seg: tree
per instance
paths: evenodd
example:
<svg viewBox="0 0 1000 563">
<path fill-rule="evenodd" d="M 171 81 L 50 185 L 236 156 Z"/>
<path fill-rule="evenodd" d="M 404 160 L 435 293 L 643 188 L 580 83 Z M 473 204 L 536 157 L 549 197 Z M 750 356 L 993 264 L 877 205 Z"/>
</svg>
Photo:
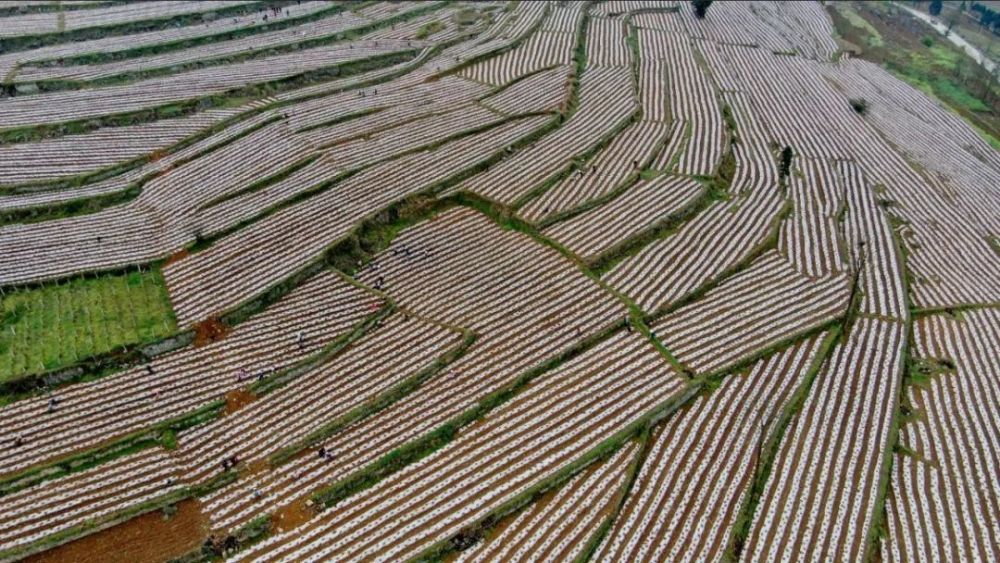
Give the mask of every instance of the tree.
<svg viewBox="0 0 1000 563">
<path fill-rule="evenodd" d="M 793 154 L 793 149 L 789 146 L 785 146 L 781 153 L 780 172 L 780 177 L 787 177 L 790 173 L 790 167 L 792 162 Z"/>
<path fill-rule="evenodd" d="M 709 7 L 712 3 L 712 0 L 692 0 L 692 5 L 694 9 L 695 15 L 699 20 L 704 18 Z"/>
<path fill-rule="evenodd" d="M 929 14 L 933 16 L 938 16 L 942 9 L 942 0 L 933 0 L 930 4 L 928 10 Z"/>
</svg>

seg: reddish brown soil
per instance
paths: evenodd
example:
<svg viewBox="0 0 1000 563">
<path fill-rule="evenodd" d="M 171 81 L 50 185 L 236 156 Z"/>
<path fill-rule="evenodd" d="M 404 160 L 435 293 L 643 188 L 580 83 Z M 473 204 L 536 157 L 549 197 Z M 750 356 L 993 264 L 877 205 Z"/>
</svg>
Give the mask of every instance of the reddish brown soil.
<svg viewBox="0 0 1000 563">
<path fill-rule="evenodd" d="M 276 511 L 272 522 L 275 529 L 278 532 L 290 530 L 301 525 L 316 515 L 316 511 L 306 504 L 308 497 L 302 498 L 282 507 Z"/>
<path fill-rule="evenodd" d="M 217 318 L 212 317 L 195 325 L 195 336 L 193 344 L 197 348 L 223 339 L 229 333 L 229 327 Z"/>
<path fill-rule="evenodd" d="M 164 519 L 163 513 L 158 510 L 137 517 L 115 526 L 30 557 L 26 561 L 30 563 L 132 563 L 159 562 L 182 555 L 199 547 L 208 533 L 208 518 L 202 513 L 200 503 L 195 500 L 186 500 L 178 504 L 176 513 L 170 519 Z"/>
<path fill-rule="evenodd" d="M 237 389 L 227 392 L 225 396 L 226 402 L 223 414 L 228 415 L 239 410 L 258 399 L 258 397 L 249 391 L 244 389 Z"/>
<path fill-rule="evenodd" d="M 187 249 L 183 249 L 168 257 L 163 265 L 165 266 L 185 258 L 191 254 Z"/>
</svg>

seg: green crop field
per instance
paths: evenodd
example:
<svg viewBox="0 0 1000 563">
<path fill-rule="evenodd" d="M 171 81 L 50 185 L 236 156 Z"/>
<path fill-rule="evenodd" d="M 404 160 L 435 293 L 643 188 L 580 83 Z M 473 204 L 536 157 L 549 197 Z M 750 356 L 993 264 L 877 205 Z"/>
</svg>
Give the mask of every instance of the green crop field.
<svg viewBox="0 0 1000 563">
<path fill-rule="evenodd" d="M 176 326 L 163 279 L 158 270 L 92 278 L 83 278 L 58 284 L 6 293 L 0 300 L 0 381 L 31 373 L 36 373 L 70 365 L 79 360 L 123 346 L 151 341 L 174 332 Z"/>
</svg>

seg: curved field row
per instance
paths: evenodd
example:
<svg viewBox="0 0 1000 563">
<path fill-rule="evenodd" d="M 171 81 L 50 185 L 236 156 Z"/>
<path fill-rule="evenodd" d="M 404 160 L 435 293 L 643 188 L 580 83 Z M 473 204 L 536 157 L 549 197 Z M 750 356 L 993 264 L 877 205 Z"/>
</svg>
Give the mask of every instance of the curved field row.
<svg viewBox="0 0 1000 563">
<path fill-rule="evenodd" d="M 9 444 L 19 435 L 23 440 L 23 446 L 5 448 L 0 454 L 0 475 L 7 475 L 75 453 L 189 413 L 211 402 L 226 392 L 243 386 L 252 377 L 289 366 L 315 353 L 347 332 L 376 306 L 377 301 L 370 295 L 340 279 L 337 275 L 324 272 L 298 288 L 266 311 L 239 325 L 223 340 L 198 348 L 190 347 L 157 357 L 144 366 L 139 366 L 90 382 L 72 385 L 53 394 L 57 402 L 53 408 L 47 396 L 28 398 L 3 407 L 0 411 L 5 421 L 0 433 L 0 443 Z"/>
<path fill-rule="evenodd" d="M 639 84 L 639 99 L 643 114 L 643 121 L 668 121 L 670 116 L 667 104 L 668 98 L 666 94 L 667 88 L 667 74 L 670 63 L 662 59 L 648 58 L 644 43 L 640 43 Z"/>
<path fill-rule="evenodd" d="M 170 264 L 164 271 L 179 324 L 188 324 L 236 306 L 321 257 L 323 252 L 339 239 L 349 234 L 356 223 L 379 210 L 407 196 L 430 188 L 467 168 L 474 166 L 508 145 L 538 129 L 548 119 L 542 116 L 517 120 L 493 129 L 450 142 L 434 151 L 418 153 L 369 168 L 332 188 L 295 205 L 269 215 L 248 227 L 221 239 L 206 250 Z"/>
<path fill-rule="evenodd" d="M 945 307 L 965 303 L 995 302 L 1000 300 L 1000 287 L 996 277 L 987 273 L 1000 268 L 1000 255 L 988 244 L 988 236 L 1000 230 L 1000 218 L 992 211 L 1000 201 L 991 186 L 1000 185 L 1000 158 L 974 131 L 959 118 L 925 97 L 922 93 L 898 81 L 880 68 L 862 61 L 852 61 L 824 68 L 823 73 L 853 97 L 866 99 L 872 108 L 865 120 L 892 142 L 910 161 L 919 162 L 925 171 L 921 179 L 899 155 L 887 158 L 872 153 L 869 177 L 885 187 L 881 198 L 892 202 L 889 212 L 910 222 L 906 235 L 909 253 L 908 266 L 914 274 L 911 288 L 915 304 L 924 307 Z M 957 216 L 965 217 L 963 221 L 952 220 Z"/>
<path fill-rule="evenodd" d="M 681 396 L 685 388 L 684 380 L 672 371 L 650 343 L 636 334 L 621 333 L 547 374 L 443 448 L 343 502 L 290 533 L 275 535 L 240 556 L 237 560 L 299 560 L 310 557 L 320 558 L 336 553 L 338 557 L 395 560 L 416 556 L 437 541 L 447 539 L 469 523 L 478 521 L 526 489 L 559 470 L 653 408 Z"/>
<path fill-rule="evenodd" d="M 46 182 L 96 171 L 125 163 L 130 160 L 163 150 L 236 114 L 235 110 L 220 109 L 201 112 L 188 117 L 158 121 L 153 123 L 100 130 L 87 134 L 71 136 L 31 143 L 0 146 L 0 190 L 14 184 Z"/>
<path fill-rule="evenodd" d="M 222 18 L 196 25 L 190 25 L 146 32 L 52 45 L 26 51 L 18 51 L 7 54 L 0 54 L 0 76 L 6 77 L 19 65 L 28 65 L 37 66 L 64 58 L 66 65 L 72 65 L 75 57 L 93 56 L 104 53 L 121 56 L 125 52 L 137 48 L 157 48 L 186 41 L 204 41 L 209 38 L 235 32 L 253 32 L 269 23 L 262 18 L 268 11 L 262 10 L 255 13 L 234 18 Z M 291 17 L 305 16 L 329 7 L 327 1 L 313 1 L 287 6 Z"/>
<path fill-rule="evenodd" d="M 450 347 L 456 346 L 461 340 L 460 334 L 415 318 L 405 318 L 397 314 L 385 320 L 370 333 L 333 358 L 300 375 L 276 391 L 230 415 L 182 434 L 176 455 L 188 481 L 197 482 L 218 472 L 223 459 L 236 455 L 241 462 L 253 464 L 302 439 L 328 422 L 343 416 L 353 409 L 372 401 L 393 386 L 428 365 Z"/>
<path fill-rule="evenodd" d="M 918 415 L 901 427 L 899 443 L 907 450 L 894 455 L 890 492 L 886 502 L 888 535 L 881 544 L 883 561 L 923 561 L 940 560 L 989 561 L 1000 551 L 1000 530 L 995 515 L 1000 513 L 1000 442 L 1000 426 L 996 406 L 1000 401 L 1000 384 L 996 377 L 1000 370 L 997 353 L 1000 348 L 1000 315 L 995 308 L 962 312 L 960 320 L 937 315 L 914 320 L 914 356 L 924 361 L 948 361 L 955 367 L 929 375 L 929 380 L 906 387 L 905 394 L 909 405 Z"/>
<path fill-rule="evenodd" d="M 610 202 L 547 228 L 542 232 L 548 237 L 559 242 L 584 259 L 592 259 L 631 237 L 682 211 L 696 201 L 703 193 L 704 187 L 696 181 L 688 178 L 664 175 L 652 180 L 641 180 Z"/>
<path fill-rule="evenodd" d="M 651 164 L 650 168 L 661 172 L 669 170 L 673 162 L 678 159 L 685 143 L 688 132 L 688 127 L 686 121 L 675 121 L 670 121 L 670 126 L 662 149 Z"/>
<path fill-rule="evenodd" d="M 489 199 L 506 203 L 515 202 L 567 167 L 567 161 L 590 150 L 627 120 L 635 109 L 634 93 L 629 68 L 603 67 L 585 70 L 581 79 L 579 108 L 565 124 L 530 147 L 518 153 L 458 186 L 455 191 L 467 190 Z"/>
<path fill-rule="evenodd" d="M 74 10 L 58 13 L 53 12 L 45 13 L 26 14 L 4 18 L 3 27 L 0 31 L 0 38 L 10 38 L 25 35 L 36 35 L 44 33 L 54 33 L 130 22 L 134 20 L 163 18 L 186 14 L 207 12 L 236 4 L 250 4 L 248 0 L 239 2 L 202 0 L 197 2 L 181 2 L 171 1 L 145 2 L 135 5 L 126 5 L 80 10 Z"/>
<path fill-rule="evenodd" d="M 770 252 L 757 260 L 741 273 L 730 278 L 698 300 L 662 318 L 650 327 L 657 336 L 678 359 L 701 374 L 716 372 L 797 336 L 842 317 L 846 313 L 850 291 L 848 277 L 830 277 L 817 280 L 803 276 L 796 271 L 776 252 Z"/>
<path fill-rule="evenodd" d="M 608 459 L 583 471 L 556 491 L 537 500 L 508 522 L 501 523 L 486 539 L 462 553 L 455 559 L 456 563 L 464 563 L 497 561 L 522 562 L 545 560 L 550 561 L 573 561 L 582 555 L 588 539 L 597 529 L 617 501 L 626 479 L 629 465 L 639 450 L 639 445 L 633 442 L 623 447 Z"/>
<path fill-rule="evenodd" d="M 94 197 L 124 192 L 134 185 L 143 185 L 150 180 L 182 165 L 204 156 L 275 119 L 275 114 L 265 113 L 239 122 L 177 151 L 115 176 L 77 188 L 44 191 L 0 197 L 0 210 L 15 210 L 70 202 L 82 198 Z M 6 236 L 7 230 L 0 230 L 0 238 Z M 108 136 L 114 135 L 109 129 Z M 29 230 L 35 227 L 24 227 Z"/>
<path fill-rule="evenodd" d="M 696 59 L 695 49 L 688 38 L 681 35 L 645 29 L 638 29 L 638 38 L 643 60 L 665 60 L 667 83 L 665 93 L 670 105 L 670 114 L 673 119 L 685 121 L 690 124 L 691 132 L 687 145 L 677 165 L 677 173 L 696 175 L 711 175 L 722 157 L 725 140 L 725 133 L 721 110 L 709 77 Z M 660 70 L 655 66 L 648 66 L 652 70 Z"/>
<path fill-rule="evenodd" d="M 160 69 L 196 62 L 204 62 L 254 51 L 258 51 L 325 37 L 369 24 L 370 20 L 348 11 L 339 13 L 307 24 L 233 40 L 214 43 L 166 53 L 99 64 L 63 66 L 21 67 L 16 76 L 16 82 L 30 82 L 46 80 L 61 80 L 90 81 L 138 72 Z"/>
<path fill-rule="evenodd" d="M 93 521 L 121 510 L 168 494 L 182 491 L 184 487 L 180 480 L 181 472 L 169 454 L 158 448 L 126 456 L 97 467 L 60 479 L 46 482 L 2 497 L 0 504 L 0 558 L 9 550 L 25 546 L 58 532 Z"/>
<path fill-rule="evenodd" d="M 341 139 L 346 126 L 349 132 L 353 122 L 364 123 L 366 119 L 376 119 L 386 128 L 430 113 L 443 111 L 454 107 L 458 103 L 466 103 L 490 91 L 487 86 L 452 76 L 447 76 L 433 82 L 425 83 L 413 83 L 405 77 L 376 86 L 348 91 L 303 102 L 281 110 L 287 115 L 291 127 L 317 144 L 324 144 Z M 342 121 L 353 115 L 373 111 L 379 111 L 373 115 Z M 388 114 L 389 119 L 380 114 Z"/>
<path fill-rule="evenodd" d="M 537 223 L 560 212 L 568 211 L 590 200 L 607 195 L 629 178 L 635 176 L 649 161 L 661 145 L 668 128 L 666 123 L 640 121 L 628 126 L 591 160 L 541 195 L 521 208 L 519 212 L 526 220 Z"/>
<path fill-rule="evenodd" d="M 294 137 L 281 122 L 264 125 L 269 119 L 262 115 L 257 121 L 241 123 L 236 128 L 245 130 L 258 125 L 263 126 L 224 146 L 173 170 L 167 162 L 162 165 L 166 173 L 158 175 L 143 186 L 143 192 L 139 198 L 127 204 L 91 214 L 39 223 L 0 227 L 0 264 L 4 265 L 0 283 L 21 283 L 55 278 L 93 270 L 107 270 L 161 258 L 180 249 L 200 235 L 199 228 L 191 212 L 209 201 L 235 192 L 261 178 L 278 173 L 309 155 L 312 147 Z M 218 175 L 219 167 L 224 167 L 228 174 Z"/>
<path fill-rule="evenodd" d="M 717 389 L 694 400 L 689 407 L 677 413 L 663 424 L 652 437 L 652 445 L 623 509 L 594 556 L 594 561 L 719 561 L 724 553 L 742 501 L 748 493 L 758 466 L 761 447 L 807 369 L 816 361 L 821 339 L 817 337 L 803 342 L 753 365 L 749 372 L 727 376 Z"/>
<path fill-rule="evenodd" d="M 886 213 L 878 206 L 872 186 L 866 182 L 859 168 L 851 162 L 843 162 L 839 164 L 841 176 L 846 182 L 847 210 L 845 220 L 845 233 L 852 260 L 864 258 L 863 273 L 863 294 L 861 307 L 864 312 L 902 320 L 909 318 L 904 281 L 904 266 Z"/>
<path fill-rule="evenodd" d="M 281 472 L 259 477 L 228 492 L 212 519 L 226 528 L 246 520 L 254 512 L 246 512 L 253 490 L 259 490 L 277 506 L 305 490 L 340 480 L 410 440 L 418 438 L 475 405 L 483 397 L 506 386 L 552 358 L 560 356 L 589 336 L 599 334 L 627 314 L 626 308 L 555 251 L 519 234 L 504 230 L 474 211 L 463 209 L 445 213 L 406 231 L 358 275 L 361 281 L 383 287 L 401 306 L 427 317 L 473 330 L 478 338 L 463 356 L 404 398 L 375 415 L 343 429 L 322 444 L 329 451 L 340 452 L 337 459 L 318 465 L 311 459 L 292 459 Z M 518 305 L 511 305 L 511 295 L 518 295 Z"/>
<path fill-rule="evenodd" d="M 638 27 L 668 31 L 710 41 L 716 44 L 760 47 L 764 50 L 779 53 L 797 53 L 805 57 L 822 60 L 830 59 L 839 48 L 833 38 L 832 24 L 821 5 L 811 2 L 799 2 L 792 4 L 773 2 L 723 2 L 714 6 L 713 14 L 720 14 L 715 17 L 700 19 L 686 6 L 672 13 L 656 12 L 637 14 L 633 21 Z"/>
<path fill-rule="evenodd" d="M 558 110 L 567 100 L 570 92 L 569 83 L 571 70 L 569 66 L 562 65 L 541 72 L 519 81 L 505 89 L 482 99 L 482 103 L 486 106 L 502 113 L 512 115 L 520 113 L 546 112 Z"/>
<path fill-rule="evenodd" d="M 735 196 L 728 201 L 717 202 L 666 238 L 652 243 L 638 253 L 623 260 L 603 276 L 604 281 L 632 298 L 644 311 L 654 311 L 668 306 L 724 272 L 751 253 L 753 249 L 763 243 L 774 228 L 783 205 L 782 199 L 770 190 L 758 190 L 747 195 Z"/>
<path fill-rule="evenodd" d="M 458 75 L 477 81 L 495 85 L 506 84 L 519 77 L 556 65 L 572 65 L 573 52 L 577 42 L 576 33 L 578 23 L 583 16 L 583 10 L 556 7 L 548 11 L 548 15 L 541 23 L 541 27 L 531 35 L 519 46 L 498 56 L 490 58 L 461 70 Z M 521 34 L 529 30 L 522 25 Z M 529 15 L 537 18 L 540 14 L 536 12 Z"/>
<path fill-rule="evenodd" d="M 627 27 L 624 19 L 618 18 L 590 17 L 586 34 L 587 64 L 592 67 L 611 66 L 630 66 L 632 62 L 632 54 L 627 42 Z"/>
<path fill-rule="evenodd" d="M 906 337 L 901 323 L 859 318 L 817 377 L 801 411 L 797 415 L 783 440 L 753 517 L 743 556 L 747 562 L 774 559 L 858 561 L 865 555 L 875 514 L 880 475 L 887 460 L 885 449 L 893 446 L 888 441 L 898 396 Z"/>
<path fill-rule="evenodd" d="M 378 46 L 371 45 L 319 47 L 230 65 L 191 70 L 166 77 L 143 80 L 126 85 L 17 97 L 0 104 L 0 120 L 5 128 L 29 127 L 70 122 L 147 109 L 223 93 L 241 87 L 266 83 L 312 71 L 382 55 L 397 54 L 402 56 L 414 51 L 403 43 L 380 42 Z"/>
<path fill-rule="evenodd" d="M 836 167 L 825 161 L 809 159 L 798 159 L 797 171 L 789 179 L 788 191 L 793 207 L 792 215 L 783 225 L 779 242 L 779 250 L 799 272 L 811 277 L 820 277 L 845 271 L 846 267 L 842 238 L 836 219 L 838 213 L 845 204 L 843 199 L 845 188 Z"/>
</svg>

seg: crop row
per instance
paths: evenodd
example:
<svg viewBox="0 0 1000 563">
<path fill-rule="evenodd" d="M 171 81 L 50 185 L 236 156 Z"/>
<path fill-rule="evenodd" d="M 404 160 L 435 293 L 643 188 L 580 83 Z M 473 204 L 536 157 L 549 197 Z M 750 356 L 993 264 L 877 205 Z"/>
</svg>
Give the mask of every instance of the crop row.
<svg viewBox="0 0 1000 563">
<path fill-rule="evenodd" d="M 371 45 L 318 47 L 293 53 L 251 60 L 231 65 L 211 67 L 180 73 L 166 77 L 144 80 L 121 86 L 112 86 L 13 98 L 0 105 L 0 119 L 7 128 L 55 124 L 143 110 L 222 93 L 249 85 L 262 84 L 321 69 L 385 54 L 404 54 L 412 50 L 404 44 L 380 42 L 378 46 Z"/>
<path fill-rule="evenodd" d="M 591 259 L 633 236 L 682 211 L 693 203 L 702 195 L 704 188 L 697 181 L 687 178 L 664 175 L 651 180 L 640 181 L 610 202 L 547 228 L 543 231 L 545 235 L 559 242 L 581 257 Z"/>
<path fill-rule="evenodd" d="M 554 133 L 546 136 L 532 146 L 463 183 L 457 190 L 465 190 L 496 201 L 511 203 L 530 194 L 532 190 L 567 167 L 567 161 L 591 149 L 625 122 L 634 111 L 635 104 L 629 69 L 603 66 L 586 70 L 581 80 L 579 109 Z"/>
<path fill-rule="evenodd" d="M 61 80 L 90 81 L 138 72 L 160 69 L 244 54 L 248 51 L 265 50 L 325 37 L 357 27 L 367 25 L 369 20 L 349 12 L 343 12 L 305 25 L 259 34 L 231 41 L 226 41 L 160 54 L 92 65 L 54 66 L 44 66 L 40 67 L 22 66 L 16 76 L 17 82 L 31 82 L 47 80 Z"/>
<path fill-rule="evenodd" d="M 406 231 L 358 275 L 362 282 L 380 285 L 402 307 L 429 318 L 470 329 L 478 336 L 463 356 L 401 400 L 373 416 L 340 431 L 321 444 L 326 450 L 340 452 L 336 459 L 316 466 L 311 459 L 293 459 L 279 472 L 265 476 L 230 493 L 227 502 L 220 504 L 212 519 L 230 524 L 256 488 L 278 506 L 300 491 L 337 481 L 403 444 L 423 435 L 475 405 L 479 399 L 508 385 L 550 359 L 564 353 L 589 336 L 596 335 L 626 314 L 625 308 L 558 253 L 519 234 L 501 229 L 479 213 L 466 209 L 447 212 Z M 519 297 L 516 308 L 509 301 L 515 293 Z"/>
<path fill-rule="evenodd" d="M 684 380 L 670 369 L 658 352 L 642 336 L 622 332 L 547 374 L 443 448 L 361 492 L 290 533 L 274 535 L 240 557 L 271 560 L 321 558 L 337 553 L 338 557 L 394 559 L 408 558 L 457 533 L 470 522 L 475 522 L 599 444 L 653 408 L 678 396 L 685 388 Z"/>
<path fill-rule="evenodd" d="M 746 270 L 730 278 L 698 300 L 664 317 L 650 327 L 679 360 L 701 373 L 715 372 L 789 339 L 843 316 L 846 311 L 849 295 L 849 279 L 845 276 L 811 279 L 799 274 L 776 252 L 769 252 L 751 264 Z"/>
<path fill-rule="evenodd" d="M 572 561 L 581 556 L 589 538 L 601 524 L 601 518 L 611 510 L 627 477 L 629 464 L 639 449 L 634 443 L 622 448 L 606 460 L 585 470 L 554 492 L 529 506 L 509 522 L 503 523 L 497 533 L 473 547 L 461 553 L 455 560 L 459 563 L 498 561 L 513 561 L 522 562 L 542 560 L 557 561 Z"/>
<path fill-rule="evenodd" d="M 795 422 L 782 442 L 769 479 L 754 513 L 743 556 L 748 561 L 780 559 L 857 561 L 867 553 L 870 527 L 874 521 L 880 476 L 887 461 L 884 451 L 892 446 L 889 440 L 900 382 L 906 336 L 901 323 L 863 318 L 857 321 L 818 375 Z"/>
<path fill-rule="evenodd" d="M 52 534 L 94 521 L 104 516 L 157 497 L 182 490 L 183 486 L 178 468 L 169 454 L 161 450 L 149 450 L 127 456 L 62 479 L 46 482 L 3 497 L 0 510 L 0 556 L 7 550 L 30 544 Z"/>
<path fill-rule="evenodd" d="M 235 234 L 222 238 L 206 250 L 173 263 L 164 270 L 178 319 L 181 324 L 190 323 L 232 308 L 263 291 L 288 275 L 321 258 L 324 251 L 339 239 L 348 236 L 356 223 L 394 202 L 427 189 L 472 166 L 543 125 L 544 116 L 513 121 L 490 130 L 447 143 L 435 151 L 415 153 L 365 170 L 306 200 L 267 216 Z"/>
<path fill-rule="evenodd" d="M 68 11 L 57 13 L 44 13 L 26 14 L 4 18 L 4 25 L 0 33 L 0 38 L 9 38 L 24 35 L 34 35 L 67 31 L 125 23 L 139 19 L 156 19 L 192 13 L 206 12 L 236 4 L 249 2 L 216 1 L 181 2 L 171 1 L 145 2 L 140 5 L 127 5 Z"/>
<path fill-rule="evenodd" d="M 4 426 L 0 432 L 0 442 L 6 446 L 0 454 L 0 474 L 6 475 L 134 433 L 155 424 L 195 410 L 228 391 L 243 386 L 247 379 L 288 366 L 316 352 L 345 333 L 364 316 L 371 313 L 372 298 L 330 273 L 323 273 L 299 288 L 267 311 L 240 325 L 221 341 L 198 348 L 187 348 L 158 357 L 146 364 L 95 381 L 72 386 L 51 395 L 26 399 L 3 407 Z M 19 436 L 24 443 L 16 448 L 8 446 Z"/>
<path fill-rule="evenodd" d="M 1000 552 L 1000 532 L 995 515 L 1000 514 L 1000 426 L 996 406 L 1000 401 L 1000 386 L 995 375 L 1000 372 L 996 351 L 1000 349 L 1000 316 L 995 308 L 963 312 L 961 321 L 938 315 L 914 320 L 913 354 L 918 360 L 911 364 L 911 374 L 924 380 L 915 380 L 904 391 L 907 404 L 917 415 L 900 429 L 900 451 L 893 457 L 890 491 L 886 501 L 887 535 L 882 544 L 883 561 L 945 560 L 988 561 Z M 920 373 L 921 366 L 929 366 L 931 373 Z"/>
<path fill-rule="evenodd" d="M 782 199 L 774 192 L 759 190 L 744 196 L 736 196 L 727 201 L 717 202 L 688 222 L 671 235 L 650 244 L 638 253 L 623 260 L 604 275 L 603 279 L 617 289 L 630 296 L 646 311 L 652 311 L 665 307 L 687 295 L 750 255 L 755 248 L 767 240 L 775 220 L 780 218 Z"/>
<path fill-rule="evenodd" d="M 306 372 L 260 401 L 251 404 L 235 413 L 181 435 L 177 455 L 187 479 L 195 482 L 218 472 L 222 460 L 235 455 L 243 462 L 252 463 L 265 458 L 303 438 L 321 426 L 372 400 L 431 362 L 447 348 L 456 344 L 460 339 L 456 333 L 412 317 L 404 319 L 398 314 L 387 320 L 344 352 Z M 286 416 L 294 411 L 295 417 Z"/>
<path fill-rule="evenodd" d="M 695 58 L 695 49 L 685 36 L 645 29 L 640 29 L 638 35 L 642 61 L 665 61 L 664 65 L 642 65 L 639 70 L 655 72 L 666 69 L 666 85 L 665 94 L 669 102 L 670 115 L 673 119 L 684 121 L 690 125 L 691 131 L 686 148 L 677 165 L 677 172 L 695 175 L 711 175 L 722 157 L 725 134 L 721 110 L 711 80 Z M 649 80 L 643 78 L 642 83 L 649 84 Z"/>
<path fill-rule="evenodd" d="M 749 373 L 729 375 L 711 394 L 698 397 L 689 407 L 668 419 L 652 436 L 652 445 L 634 485 L 611 529 L 593 557 L 598 561 L 716 561 L 722 558 L 741 503 L 750 490 L 760 459 L 761 447 L 805 372 L 816 359 L 820 338 L 812 338 L 754 364 Z"/>
<path fill-rule="evenodd" d="M 609 194 L 631 176 L 636 174 L 654 155 L 668 129 L 666 123 L 641 121 L 629 126 L 620 133 L 595 157 L 550 188 L 543 194 L 520 209 L 520 213 L 525 219 L 536 223 L 558 213 L 570 210 L 588 201 Z"/>
</svg>

